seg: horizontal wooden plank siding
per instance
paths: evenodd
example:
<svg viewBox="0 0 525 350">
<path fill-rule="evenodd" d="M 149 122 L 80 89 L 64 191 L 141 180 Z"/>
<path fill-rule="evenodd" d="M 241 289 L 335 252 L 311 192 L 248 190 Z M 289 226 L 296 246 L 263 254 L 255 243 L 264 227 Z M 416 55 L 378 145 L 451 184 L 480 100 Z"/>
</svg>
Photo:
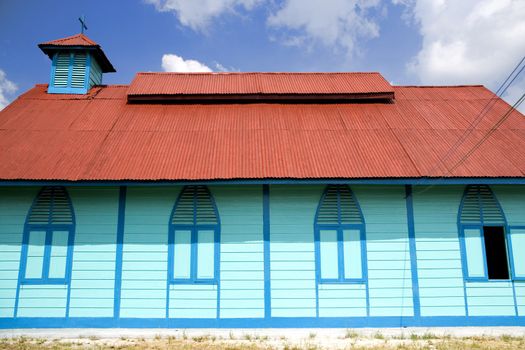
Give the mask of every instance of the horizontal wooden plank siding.
<svg viewBox="0 0 525 350">
<path fill-rule="evenodd" d="M 101 85 L 102 83 L 102 72 L 100 67 L 96 60 L 92 55 L 91 58 L 91 64 L 90 69 L 89 84 L 88 89 L 89 89 L 95 85 Z"/>
<path fill-rule="evenodd" d="M 271 295 L 272 317 L 316 317 L 316 290 L 314 240 L 314 219 L 316 210 L 324 188 L 323 186 L 294 186 L 272 185 L 270 189 L 270 253 Z M 303 297 L 297 297 L 297 293 Z"/>
<path fill-rule="evenodd" d="M 118 187 L 82 188 L 74 187 L 68 189 L 76 214 L 75 247 L 73 257 L 69 317 L 113 317 L 116 241 L 119 192 Z"/>
<path fill-rule="evenodd" d="M 220 307 L 219 318 L 259 318 L 264 317 L 264 275 L 262 195 L 262 186 L 210 186 L 210 190 L 215 199 L 221 221 L 220 282 Z"/>
<path fill-rule="evenodd" d="M 170 285 L 170 295 L 169 300 L 170 304 L 169 309 L 169 318 L 216 318 L 217 314 L 217 303 L 218 289 L 217 285 Z"/>
<path fill-rule="evenodd" d="M 505 215 L 510 235 L 518 233 L 525 234 L 525 186 L 506 186 L 499 185 L 495 186 L 490 186 L 498 200 Z M 514 256 L 514 270 L 519 274 L 516 276 L 522 279 L 513 281 L 516 306 L 517 316 L 525 316 L 525 282 L 523 272 L 525 269 L 522 262 L 525 261 L 525 245 L 523 241 L 519 242 L 512 239 L 512 252 Z M 509 242 L 508 235 L 507 237 L 507 245 Z"/>
<path fill-rule="evenodd" d="M 460 185 L 407 187 L 398 185 L 349 185 L 362 217 L 360 224 L 324 224 L 333 237 L 323 242 L 347 242 L 336 236 L 338 227 L 365 233 L 364 249 L 346 250 L 337 248 L 329 251 L 337 257 L 343 256 L 345 260 L 327 259 L 331 278 L 322 278 L 320 264 L 316 264 L 316 234 L 321 226 L 316 225 L 316 212 L 325 189 L 324 185 L 208 185 L 209 192 L 217 208 L 216 225 L 178 225 L 179 231 L 202 232 L 218 229 L 218 261 L 213 260 L 209 242 L 203 254 L 187 255 L 189 272 L 206 271 L 205 278 L 168 278 L 168 244 L 172 211 L 183 186 L 129 186 L 123 188 L 108 186 L 66 186 L 74 214 L 74 224 L 63 225 L 50 231 L 63 232 L 74 226 L 74 241 L 71 264 L 71 279 L 49 279 L 42 271 L 48 270 L 59 275 L 57 266 L 49 268 L 52 248 L 46 246 L 46 225 L 33 226 L 27 239 L 31 239 L 30 263 L 21 262 L 25 220 L 40 187 L 0 187 L 0 327 L 8 327 L 37 318 L 69 326 L 84 325 L 88 321 L 114 327 L 144 321 L 144 327 L 215 326 L 259 327 L 294 326 L 295 317 L 301 319 L 301 325 L 354 327 L 379 325 L 384 326 L 469 325 L 525 325 L 525 193 L 525 186 L 503 185 L 489 186 L 502 209 L 511 276 L 508 280 L 481 277 L 471 278 L 464 275 L 466 257 L 477 263 L 477 271 L 483 273 L 486 254 L 481 242 L 467 247 L 463 243 L 460 207 L 466 186 Z M 484 223 L 472 223 L 466 228 L 479 233 L 476 239 L 482 238 Z M 26 265 L 32 278 L 19 280 L 20 268 Z M 355 278 L 344 278 L 347 266 L 354 269 Z M 64 242 L 54 255 L 64 259 Z M 199 200 L 197 196 L 183 208 L 187 211 Z M 194 237 L 192 251 L 199 252 L 198 239 Z M 118 244 L 119 231 L 123 233 L 122 245 Z M 191 218 L 197 222 L 197 209 Z M 355 265 L 361 252 L 361 265 Z M 52 239 L 48 237 L 47 245 L 53 246 Z M 360 242 L 358 234 L 351 242 Z M 47 249 L 48 263 L 43 258 Z"/>
<path fill-rule="evenodd" d="M 127 191 L 123 248 L 121 299 L 121 306 L 120 313 L 121 317 L 142 318 L 166 318 L 167 295 L 166 291 L 167 285 L 167 259 L 168 225 L 171 213 L 181 187 L 154 188 L 150 187 L 129 187 Z"/>
<path fill-rule="evenodd" d="M 0 317 L 13 317 L 15 305 L 20 258 L 25 220 L 34 198 L 38 192 L 39 188 L 33 187 L 18 188 L 0 187 Z"/>
<path fill-rule="evenodd" d="M 366 225 L 366 241 L 368 260 L 368 273 L 370 316 L 413 316 L 412 283 L 405 195 L 405 188 L 401 186 L 351 186 L 361 207 Z"/>
<path fill-rule="evenodd" d="M 460 202 L 464 191 L 464 186 L 447 186 L 428 188 L 424 186 L 414 186 L 413 190 L 414 206 L 414 221 L 416 241 L 421 312 L 421 316 L 466 316 L 465 305 L 465 297 L 457 221 Z"/>
</svg>

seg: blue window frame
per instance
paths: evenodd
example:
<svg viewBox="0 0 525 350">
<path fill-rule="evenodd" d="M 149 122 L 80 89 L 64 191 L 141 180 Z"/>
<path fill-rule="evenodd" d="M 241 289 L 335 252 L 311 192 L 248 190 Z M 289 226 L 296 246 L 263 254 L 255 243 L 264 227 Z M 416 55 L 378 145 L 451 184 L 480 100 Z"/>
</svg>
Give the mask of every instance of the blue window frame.
<svg viewBox="0 0 525 350">
<path fill-rule="evenodd" d="M 316 214 L 314 226 L 316 258 L 316 272 L 318 283 L 361 283 L 366 281 L 367 262 L 366 255 L 366 248 L 365 225 L 362 213 L 357 201 L 349 187 L 345 185 L 328 185 L 321 198 Z"/>
<path fill-rule="evenodd" d="M 169 235 L 168 266 L 169 282 L 173 284 L 190 284 L 194 283 L 207 284 L 217 284 L 219 267 L 219 246 L 220 224 L 218 212 L 212 195 L 206 186 L 185 186 L 181 192 L 173 209 L 170 221 Z"/>
<path fill-rule="evenodd" d="M 68 193 L 64 187 L 43 187 L 33 202 L 26 219 L 23 238 L 20 272 L 20 284 L 69 284 L 71 277 L 71 270 L 74 238 L 75 216 Z"/>
<path fill-rule="evenodd" d="M 522 258 L 517 251 L 513 253 L 511 245 L 512 238 L 521 241 L 523 237 L 508 237 L 511 230 L 508 225 L 503 211 L 498 201 L 488 185 L 468 185 L 465 189 L 458 213 L 458 222 L 463 274 L 466 281 L 479 282 L 498 281 L 514 279 L 525 279 L 525 270 L 522 276 L 516 276 L 514 265 L 515 258 Z M 500 234 L 501 243 L 499 253 L 496 258 L 493 256 L 489 257 L 489 252 L 493 247 L 487 248 L 486 243 L 489 235 Z M 487 264 L 494 264 L 494 261 L 507 270 L 502 273 L 509 278 L 491 277 L 490 271 L 494 267 Z M 516 235 L 520 233 L 519 229 L 515 231 Z M 502 259 L 505 261 L 498 261 L 493 259 Z"/>
<path fill-rule="evenodd" d="M 89 89 L 89 82 L 91 71 L 91 55 L 84 50 L 74 50 L 72 51 L 61 51 L 54 54 L 52 64 L 50 83 L 48 87 L 48 93 L 86 94 Z"/>
</svg>

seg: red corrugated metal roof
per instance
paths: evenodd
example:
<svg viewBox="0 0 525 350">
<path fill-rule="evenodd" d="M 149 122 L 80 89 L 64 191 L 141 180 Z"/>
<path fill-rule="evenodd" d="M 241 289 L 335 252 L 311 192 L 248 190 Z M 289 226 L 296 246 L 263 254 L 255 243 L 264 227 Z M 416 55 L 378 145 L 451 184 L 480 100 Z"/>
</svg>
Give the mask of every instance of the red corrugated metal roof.
<svg viewBox="0 0 525 350">
<path fill-rule="evenodd" d="M 47 46 L 51 45 L 56 46 L 99 46 L 98 44 L 83 34 L 77 34 L 72 36 L 71 36 L 46 42 L 39 44 L 39 46 Z"/>
<path fill-rule="evenodd" d="M 39 44 L 38 47 L 52 59 L 54 54 L 58 51 L 70 48 L 76 48 L 80 47 L 84 50 L 90 50 L 94 54 L 104 73 L 113 72 L 117 72 L 101 48 L 101 46 L 83 34 L 78 34 L 71 36 L 46 42 Z"/>
<path fill-rule="evenodd" d="M 128 91 L 128 97 L 132 98 L 146 95 L 151 96 L 202 95 L 283 95 L 365 95 L 370 96 L 379 95 L 385 95 L 389 98 L 393 98 L 394 91 L 392 86 L 378 73 L 138 73 L 132 82 Z"/>
<path fill-rule="evenodd" d="M 479 148 L 459 166 L 454 167 L 483 138 L 510 107 L 499 98 L 494 107 L 475 128 L 467 141 L 440 166 L 436 166 L 464 133 L 494 95 L 482 86 L 446 87 L 394 87 L 396 99 L 390 102 L 305 104 L 299 103 L 199 104 L 131 104 L 127 102 L 128 86 L 97 87 L 85 95 L 69 95 L 47 94 L 45 85 L 38 85 L 17 99 L 0 113 L 0 180 L 190 180 L 288 178 L 298 179 L 337 178 L 470 177 L 523 177 L 525 173 L 525 117 L 515 110 Z"/>
</svg>

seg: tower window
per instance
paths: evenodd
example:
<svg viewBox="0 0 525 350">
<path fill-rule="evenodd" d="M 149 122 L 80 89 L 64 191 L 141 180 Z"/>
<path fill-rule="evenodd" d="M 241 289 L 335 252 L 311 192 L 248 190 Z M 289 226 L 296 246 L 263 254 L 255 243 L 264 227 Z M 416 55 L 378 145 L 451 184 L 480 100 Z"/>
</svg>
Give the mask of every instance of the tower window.
<svg viewBox="0 0 525 350">
<path fill-rule="evenodd" d="M 53 61 L 53 67 L 51 83 L 48 89 L 48 93 L 63 93 L 84 94 L 90 89 L 90 75 L 92 75 L 90 70 L 92 63 L 91 56 L 85 52 L 75 51 L 63 51 L 55 54 Z"/>
</svg>

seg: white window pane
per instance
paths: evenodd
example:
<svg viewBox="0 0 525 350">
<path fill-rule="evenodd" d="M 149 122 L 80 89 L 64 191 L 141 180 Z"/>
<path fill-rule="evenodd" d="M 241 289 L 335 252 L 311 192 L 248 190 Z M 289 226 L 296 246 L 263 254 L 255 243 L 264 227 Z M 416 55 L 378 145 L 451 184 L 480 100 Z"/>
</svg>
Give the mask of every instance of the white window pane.
<svg viewBox="0 0 525 350">
<path fill-rule="evenodd" d="M 29 234 L 25 277 L 28 278 L 43 278 L 42 273 L 45 247 L 46 231 L 31 231 Z"/>
<path fill-rule="evenodd" d="M 65 278 L 66 266 L 67 255 L 68 241 L 69 231 L 54 231 L 52 234 L 52 241 L 50 257 L 49 274 L 49 278 Z"/>
<path fill-rule="evenodd" d="M 513 259 L 514 273 L 516 277 L 525 277 L 525 229 L 513 229 L 510 236 L 511 238 L 512 251 Z"/>
<path fill-rule="evenodd" d="M 481 229 L 464 229 L 465 244 L 467 265 L 468 275 L 470 277 L 485 277 L 484 262 L 484 253 L 482 244 Z"/>
<path fill-rule="evenodd" d="M 174 247 L 174 279 L 186 279 L 190 278 L 191 268 L 191 230 L 176 230 L 174 234 L 175 234 Z"/>
<path fill-rule="evenodd" d="M 215 232 L 212 230 L 200 230 L 198 232 L 197 273 L 197 279 L 214 279 L 215 262 L 214 255 L 215 250 L 214 245 L 214 238 Z"/>
<path fill-rule="evenodd" d="M 321 279 L 338 279 L 338 249 L 337 230 L 320 230 L 320 253 Z"/>
<path fill-rule="evenodd" d="M 350 279 L 358 279 L 362 278 L 361 234 L 360 230 L 343 230 L 343 240 L 344 262 L 344 270 L 345 278 Z"/>
</svg>

